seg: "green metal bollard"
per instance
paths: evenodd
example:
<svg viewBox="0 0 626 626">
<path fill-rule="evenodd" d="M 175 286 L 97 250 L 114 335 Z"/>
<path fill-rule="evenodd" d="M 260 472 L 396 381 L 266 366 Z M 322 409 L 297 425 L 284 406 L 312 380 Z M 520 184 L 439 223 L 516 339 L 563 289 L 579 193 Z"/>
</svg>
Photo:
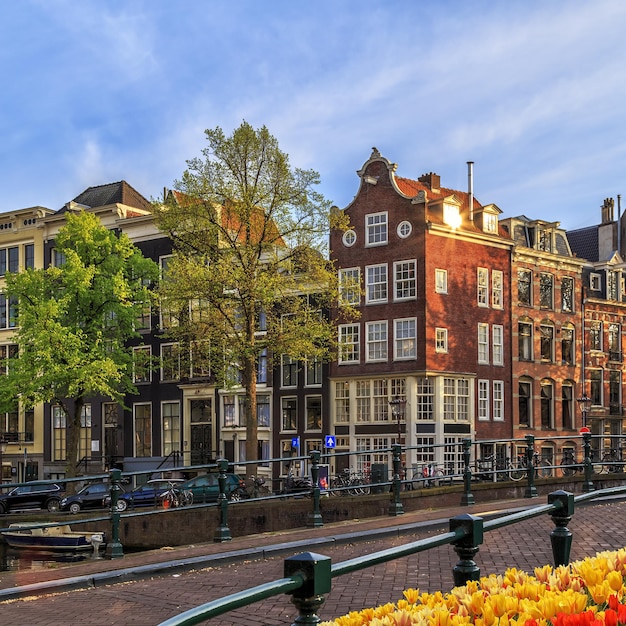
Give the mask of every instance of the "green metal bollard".
<svg viewBox="0 0 626 626">
<path fill-rule="evenodd" d="M 388 513 L 391 516 L 396 516 L 404 514 L 403 506 L 400 499 L 401 483 L 400 473 L 401 469 L 401 444 L 393 444 L 392 449 L 393 461 L 392 459 L 393 469 L 393 476 L 392 487 L 393 497 L 390 503 Z"/>
<path fill-rule="evenodd" d="M 527 484 L 524 496 L 527 498 L 537 497 L 538 493 L 534 481 L 535 477 L 534 456 L 534 451 L 535 439 L 533 435 L 525 435 L 526 445 L 526 457 L 527 479 Z"/>
<path fill-rule="evenodd" d="M 560 508 L 555 512 L 550 515 L 556 527 L 551 533 L 550 536 L 555 567 L 569 564 L 570 554 L 572 542 L 572 532 L 566 527 L 573 515 L 575 506 L 574 494 L 561 490 L 559 490 L 548 495 L 548 503 L 551 504 L 558 502 L 561 504 Z"/>
<path fill-rule="evenodd" d="M 471 439 L 463 439 L 463 446 L 464 470 L 464 490 L 461 499 L 461 506 L 467 506 L 475 503 L 474 497 L 471 491 L 471 487 L 472 473 L 470 463 L 471 452 L 470 454 L 471 443 Z"/>
<path fill-rule="evenodd" d="M 587 493 L 595 490 L 592 478 L 593 471 L 593 467 L 591 459 L 591 432 L 583 432 L 583 441 L 584 459 L 583 463 L 584 473 L 584 480 L 582 488 L 583 493 Z"/>
<path fill-rule="evenodd" d="M 449 528 L 452 533 L 459 528 L 464 528 L 466 532 L 463 538 L 453 541 L 452 543 L 457 554 L 461 559 L 453 569 L 453 578 L 455 586 L 461 586 L 471 580 L 479 580 L 480 576 L 480 569 L 472 559 L 479 550 L 479 545 L 483 543 L 483 519 L 469 514 L 463 514 L 449 519 Z"/>
<path fill-rule="evenodd" d="M 121 470 L 117 469 L 113 469 L 110 473 L 111 521 L 112 536 L 111 541 L 107 542 L 105 553 L 106 557 L 112 559 L 124 557 L 123 547 L 120 541 L 119 535 L 120 519 L 120 513 L 118 510 L 118 500 L 121 489 L 120 485 L 121 479 Z"/>
<path fill-rule="evenodd" d="M 219 474 L 218 476 L 219 494 L 217 503 L 219 512 L 219 525 L 216 529 L 214 535 L 214 542 L 224 542 L 232 539 L 228 524 L 228 500 L 226 494 L 228 463 L 228 459 L 219 459 L 217 462 Z"/>
<path fill-rule="evenodd" d="M 322 620 L 317 616 L 317 612 L 325 600 L 324 594 L 331 593 L 331 558 L 310 552 L 306 552 L 284 559 L 284 577 L 290 577 L 296 575 L 302 575 L 304 579 L 303 585 L 291 593 L 292 597 L 291 601 L 297 609 L 299 615 L 291 626 L 299 626 L 305 624 L 319 624 Z"/>
<path fill-rule="evenodd" d="M 323 526 L 323 521 L 320 510 L 320 499 L 319 476 L 319 464 L 321 455 L 320 451 L 313 451 L 310 453 L 311 465 L 312 489 L 313 511 L 308 515 L 307 526 L 312 527 L 319 527 Z"/>
</svg>

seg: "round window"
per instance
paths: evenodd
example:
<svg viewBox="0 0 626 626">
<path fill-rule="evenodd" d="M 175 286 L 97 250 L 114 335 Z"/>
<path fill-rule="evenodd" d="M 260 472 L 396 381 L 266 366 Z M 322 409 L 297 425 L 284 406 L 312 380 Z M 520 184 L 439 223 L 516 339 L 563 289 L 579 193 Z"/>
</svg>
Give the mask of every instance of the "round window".
<svg viewBox="0 0 626 626">
<path fill-rule="evenodd" d="M 404 238 L 408 237 L 412 231 L 412 224 L 408 221 L 402 221 L 397 228 L 397 233 L 399 237 Z"/>
<path fill-rule="evenodd" d="M 343 242 L 346 247 L 350 247 L 354 245 L 356 241 L 357 237 L 355 231 L 353 230 L 347 230 L 343 235 Z"/>
</svg>

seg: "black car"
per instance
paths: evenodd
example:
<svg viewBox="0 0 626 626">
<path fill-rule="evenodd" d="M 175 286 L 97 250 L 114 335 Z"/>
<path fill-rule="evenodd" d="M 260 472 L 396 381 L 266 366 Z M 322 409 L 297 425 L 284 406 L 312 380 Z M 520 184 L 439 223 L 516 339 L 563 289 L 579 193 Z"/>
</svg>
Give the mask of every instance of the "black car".
<svg viewBox="0 0 626 626">
<path fill-rule="evenodd" d="M 84 509 L 105 507 L 110 500 L 110 483 L 98 482 L 87 484 L 75 494 L 68 496 L 62 499 L 60 504 L 61 510 L 68 510 L 72 513 L 77 513 Z"/>
<path fill-rule="evenodd" d="M 64 486 L 57 484 L 40 484 L 34 483 L 16 487 L 7 493 L 0 494 L 0 513 L 3 514 L 13 510 L 36 509 L 46 509 L 51 512 L 59 511 L 60 503 L 64 495 Z"/>
<path fill-rule="evenodd" d="M 157 506 L 163 505 L 163 499 L 161 496 L 171 489 L 175 489 L 183 481 L 180 479 L 153 479 L 131 491 L 119 494 L 117 506 L 117 510 L 121 512 L 130 507 Z M 105 498 L 105 505 L 110 506 L 110 497 Z"/>
</svg>

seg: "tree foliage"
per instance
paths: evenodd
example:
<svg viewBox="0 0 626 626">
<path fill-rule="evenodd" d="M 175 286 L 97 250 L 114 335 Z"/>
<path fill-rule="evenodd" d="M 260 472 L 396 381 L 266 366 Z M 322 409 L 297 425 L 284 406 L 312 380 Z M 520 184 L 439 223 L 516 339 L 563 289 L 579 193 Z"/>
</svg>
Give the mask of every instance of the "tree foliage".
<svg viewBox="0 0 626 626">
<path fill-rule="evenodd" d="M 124 234 L 118 235 L 101 225 L 97 217 L 87 212 L 67 213 L 66 223 L 55 239 L 55 249 L 64 262 L 61 266 L 30 270 L 6 276 L 6 293 L 18 301 L 17 331 L 14 340 L 18 347 L 18 356 L 8 363 L 8 370 L 0 388 L 0 407 L 8 410 L 19 402 L 28 409 L 41 402 L 60 404 L 67 416 L 66 476 L 75 476 L 78 458 L 81 412 L 86 400 L 92 395 L 102 395 L 122 403 L 125 393 L 137 393 L 132 381 L 132 350 L 126 342 L 137 334 L 133 326 L 144 302 L 150 298 L 149 284 L 158 278 L 158 267 L 141 253 Z"/>
<path fill-rule="evenodd" d="M 216 382 L 223 386 L 242 385 L 246 394 L 246 455 L 248 460 L 257 459 L 256 384 L 260 354 L 265 350 L 269 356 L 286 354 L 295 359 L 328 359 L 335 346 L 335 331 L 323 313 L 337 301 L 337 274 L 328 260 L 326 247 L 330 227 L 345 227 L 340 221 L 345 218 L 315 189 L 319 182 L 318 172 L 291 167 L 288 158 L 266 127 L 255 129 L 244 121 L 228 138 L 220 128 L 205 131 L 208 144 L 201 157 L 190 160 L 181 180 L 175 182 L 175 190 L 154 207 L 158 225 L 174 241 L 175 253 L 161 285 L 162 306 L 175 313 L 175 322 L 168 335 L 190 345 L 192 356 L 209 364 Z"/>
</svg>

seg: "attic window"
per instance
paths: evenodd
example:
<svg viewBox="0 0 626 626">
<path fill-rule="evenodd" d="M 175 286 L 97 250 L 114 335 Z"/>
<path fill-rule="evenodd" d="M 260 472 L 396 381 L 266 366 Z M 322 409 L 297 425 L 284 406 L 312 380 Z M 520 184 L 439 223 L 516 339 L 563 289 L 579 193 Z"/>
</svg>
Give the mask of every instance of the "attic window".
<svg viewBox="0 0 626 626">
<path fill-rule="evenodd" d="M 343 234 L 343 238 L 342 236 L 344 246 L 349 247 L 353 246 L 355 244 L 357 237 L 356 232 L 353 230 L 348 230 Z"/>
<path fill-rule="evenodd" d="M 498 222 L 496 214 L 484 213 L 483 216 L 483 228 L 484 232 L 491 233 L 497 233 L 498 229 Z"/>
<path fill-rule="evenodd" d="M 443 209 L 443 219 L 444 223 L 454 229 L 460 228 L 461 223 L 461 218 L 459 208 L 457 205 L 444 204 Z"/>
</svg>

